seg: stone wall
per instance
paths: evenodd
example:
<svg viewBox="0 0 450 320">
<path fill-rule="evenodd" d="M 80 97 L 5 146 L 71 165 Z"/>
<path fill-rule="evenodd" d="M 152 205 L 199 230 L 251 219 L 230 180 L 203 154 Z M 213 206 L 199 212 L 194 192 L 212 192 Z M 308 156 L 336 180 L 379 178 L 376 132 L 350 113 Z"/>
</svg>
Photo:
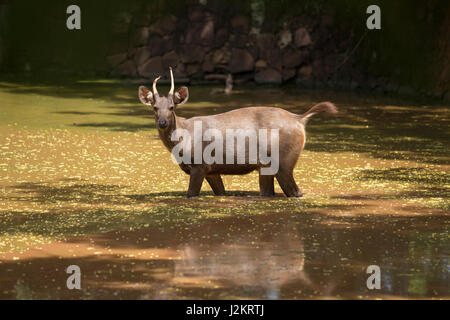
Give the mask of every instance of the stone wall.
<svg viewBox="0 0 450 320">
<path fill-rule="evenodd" d="M 0 66 L 2 73 L 18 74 L 23 73 L 52 78 L 69 76 L 84 77 L 119 77 L 151 80 L 157 75 L 167 76 L 169 66 L 174 66 L 177 82 L 186 81 L 206 82 L 210 79 L 224 79 L 230 72 L 235 82 L 290 83 L 306 87 L 330 87 L 338 89 L 352 89 L 361 88 L 383 92 L 450 98 L 450 86 L 448 24 L 450 13 L 450 3 L 444 0 L 426 1 L 413 5 L 407 0 L 390 1 L 348 0 L 337 1 L 315 0 L 251 0 L 247 1 L 237 0 L 76 0 L 82 11 L 82 30 L 68 31 L 65 25 L 67 3 L 63 1 L 30 2 L 22 0 L 4 2 L 0 1 Z M 382 9 L 382 30 L 366 31 L 367 5 L 378 3 Z"/>
<path fill-rule="evenodd" d="M 333 16 L 324 14 L 318 19 L 303 15 L 296 16 L 277 28 L 263 27 L 259 30 L 252 26 L 252 17 L 239 14 L 227 17 L 202 5 L 190 5 L 185 14 L 178 16 L 168 14 L 153 20 L 144 14 L 129 19 L 126 32 L 121 31 L 126 37 L 117 37 L 112 54 L 106 58 L 111 68 L 111 74 L 115 76 L 152 79 L 159 75 L 167 75 L 169 66 L 173 67 L 177 81 L 203 80 L 211 78 L 210 74 L 226 74 L 231 73 L 236 81 L 252 81 L 259 83 L 279 84 L 289 82 L 295 82 L 300 85 L 311 86 L 331 83 L 337 85 L 357 86 L 363 82 L 364 76 L 355 66 L 354 56 L 347 56 L 351 48 L 359 40 L 353 37 L 351 32 L 340 26 L 336 26 Z M 120 29 L 126 28 L 123 23 Z"/>
</svg>

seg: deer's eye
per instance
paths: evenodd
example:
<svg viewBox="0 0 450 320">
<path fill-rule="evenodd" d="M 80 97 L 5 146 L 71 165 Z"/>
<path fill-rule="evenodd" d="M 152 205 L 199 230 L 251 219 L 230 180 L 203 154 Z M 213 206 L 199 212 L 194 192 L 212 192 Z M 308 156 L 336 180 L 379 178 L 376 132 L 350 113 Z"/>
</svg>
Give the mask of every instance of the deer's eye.
<svg viewBox="0 0 450 320">
<path fill-rule="evenodd" d="M 171 111 L 175 110 L 174 109 L 174 107 L 172 106 L 168 109 Z"/>
<path fill-rule="evenodd" d="M 153 107 L 154 111 L 157 112 L 158 111 L 158 107 Z"/>
</svg>

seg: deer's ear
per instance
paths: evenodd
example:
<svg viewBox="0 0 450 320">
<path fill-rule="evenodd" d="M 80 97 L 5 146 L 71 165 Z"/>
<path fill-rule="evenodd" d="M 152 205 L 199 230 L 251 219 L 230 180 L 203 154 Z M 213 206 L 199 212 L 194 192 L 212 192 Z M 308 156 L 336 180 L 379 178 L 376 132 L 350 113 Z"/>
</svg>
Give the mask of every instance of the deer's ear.
<svg viewBox="0 0 450 320">
<path fill-rule="evenodd" d="M 181 105 L 187 102 L 189 97 L 188 87 L 183 86 L 174 93 L 174 98 L 173 98 L 175 105 Z"/>
<path fill-rule="evenodd" d="M 139 88 L 138 95 L 141 102 L 146 105 L 153 105 L 154 101 L 154 97 L 152 93 L 149 89 L 144 86 L 140 86 Z"/>
</svg>

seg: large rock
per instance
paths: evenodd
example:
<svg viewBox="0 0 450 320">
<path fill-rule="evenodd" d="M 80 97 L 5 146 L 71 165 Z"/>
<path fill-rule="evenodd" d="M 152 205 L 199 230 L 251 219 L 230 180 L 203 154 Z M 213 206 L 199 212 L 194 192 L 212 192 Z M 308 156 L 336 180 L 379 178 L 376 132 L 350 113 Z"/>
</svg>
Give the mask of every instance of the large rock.
<svg viewBox="0 0 450 320">
<path fill-rule="evenodd" d="M 254 59 L 252 55 L 246 50 L 242 49 L 233 49 L 232 51 L 230 64 L 229 67 L 229 71 L 232 73 L 236 73 L 252 71 L 254 67 Z"/>
<path fill-rule="evenodd" d="M 178 54 L 174 51 L 171 51 L 167 53 L 162 57 L 162 61 L 164 69 L 166 70 L 170 67 L 175 68 L 179 63 L 180 58 L 179 58 Z"/>
<path fill-rule="evenodd" d="M 149 38 L 149 46 L 151 53 L 152 51 L 152 56 L 158 56 L 164 54 L 164 47 L 163 49 L 164 44 L 161 36 L 156 34 L 152 34 Z"/>
<path fill-rule="evenodd" d="M 170 51 L 175 49 L 175 45 L 174 38 L 172 35 L 168 35 L 164 36 L 162 40 L 163 40 L 164 45 L 163 52 L 166 53 Z"/>
<path fill-rule="evenodd" d="M 168 35 L 162 37 L 156 34 L 152 34 L 149 39 L 149 42 L 148 46 L 150 47 L 151 55 L 154 56 L 160 56 L 174 49 L 173 37 L 172 37 Z"/>
<path fill-rule="evenodd" d="M 268 50 L 265 54 L 265 56 L 262 56 L 268 63 L 271 67 L 279 71 L 281 71 L 282 67 L 282 57 L 281 52 L 279 48 L 274 48 L 270 50 Z"/>
<path fill-rule="evenodd" d="M 312 43 L 309 33 L 306 29 L 307 28 L 301 27 L 303 28 L 298 28 L 295 33 L 295 35 L 294 42 L 297 47 L 305 47 L 311 45 Z"/>
<path fill-rule="evenodd" d="M 255 81 L 256 83 L 265 84 L 281 84 L 282 82 L 282 78 L 281 74 L 277 70 L 270 68 L 271 69 L 266 69 L 256 73 L 255 76 Z"/>
<path fill-rule="evenodd" d="M 249 19 L 245 16 L 239 15 L 241 16 L 236 16 L 232 18 L 231 23 L 233 33 L 242 34 L 248 34 L 249 30 Z"/>
<path fill-rule="evenodd" d="M 311 88 L 315 86 L 316 82 L 313 78 L 313 69 L 312 65 L 305 65 L 307 66 L 303 66 L 297 70 L 297 77 L 296 81 L 297 85 L 307 88 Z"/>
<path fill-rule="evenodd" d="M 186 73 L 188 76 L 199 75 L 201 72 L 201 66 L 199 64 L 195 63 L 193 64 L 188 64 L 186 67 Z"/>
<path fill-rule="evenodd" d="M 217 31 L 214 37 L 214 41 L 213 46 L 216 47 L 222 47 L 228 39 L 229 35 L 228 31 L 226 28 L 222 28 L 218 30 Z"/>
<path fill-rule="evenodd" d="M 298 77 L 302 79 L 309 79 L 311 78 L 313 69 L 311 65 L 305 65 L 298 69 Z"/>
<path fill-rule="evenodd" d="M 294 68 L 300 65 L 303 61 L 303 54 L 299 50 L 291 49 L 287 49 L 283 54 L 282 59 L 282 63 L 283 67 L 288 68 Z"/>
<path fill-rule="evenodd" d="M 314 60 L 312 65 L 313 69 L 313 75 L 315 79 L 324 79 L 326 76 L 326 69 L 324 65 L 323 61 L 317 58 L 317 59 Z"/>
<path fill-rule="evenodd" d="M 212 44 L 214 39 L 214 35 L 215 29 L 214 21 L 212 19 L 207 21 L 202 25 L 200 32 L 200 38 L 202 41 L 203 45 L 208 46 Z"/>
<path fill-rule="evenodd" d="M 164 73 L 165 69 L 163 65 L 162 57 L 158 56 L 157 57 L 153 57 L 148 60 L 147 62 L 142 65 L 138 67 L 138 72 L 141 76 L 149 78 L 154 78 Z"/>
<path fill-rule="evenodd" d="M 137 48 L 136 49 L 134 53 L 134 60 L 137 66 L 139 66 L 145 63 L 151 56 L 151 51 L 150 47 L 146 46 Z"/>
<path fill-rule="evenodd" d="M 258 35 L 256 40 L 258 48 L 260 52 L 261 57 L 265 51 L 266 52 L 271 49 L 274 48 L 275 38 L 273 34 L 269 33 L 263 33 L 259 35 Z"/>
<path fill-rule="evenodd" d="M 181 48 L 181 61 L 184 63 L 188 63 L 203 62 L 203 60 L 207 50 L 205 47 L 197 45 L 183 45 Z"/>
<path fill-rule="evenodd" d="M 175 16 L 171 15 L 164 15 L 164 16 L 151 25 L 149 29 L 151 33 L 153 33 L 157 34 L 161 36 L 167 35 L 172 33 L 175 31 L 176 27 L 177 18 Z"/>
<path fill-rule="evenodd" d="M 290 30 L 282 30 L 279 35 L 277 44 L 280 49 L 283 49 L 289 45 L 292 41 L 292 34 Z"/>
<path fill-rule="evenodd" d="M 214 20 L 207 20 L 209 21 L 194 23 L 190 24 L 186 32 L 185 38 L 184 40 L 186 44 L 191 45 L 193 44 L 205 46 L 211 46 L 214 41 Z"/>
<path fill-rule="evenodd" d="M 249 44 L 249 39 L 248 35 L 244 34 L 232 34 L 229 39 L 230 43 L 230 46 L 234 48 L 246 48 Z"/>
<path fill-rule="evenodd" d="M 229 64 L 231 58 L 231 54 L 227 46 L 223 46 L 225 47 L 218 49 L 214 51 L 213 56 L 213 63 L 216 65 L 228 65 L 228 62 Z"/>
<path fill-rule="evenodd" d="M 295 77 L 296 73 L 296 69 L 294 68 L 291 68 L 287 69 L 283 69 L 282 72 L 282 78 L 283 82 L 287 81 Z"/>
<path fill-rule="evenodd" d="M 186 66 L 182 63 L 180 62 L 173 68 L 173 72 L 175 80 L 176 84 L 177 83 L 177 79 L 182 79 L 183 81 L 187 80 L 186 70 Z"/>
<path fill-rule="evenodd" d="M 266 61 L 268 65 L 277 70 L 281 72 L 282 66 L 282 61 L 281 50 L 275 46 L 275 35 L 268 33 L 264 33 L 259 35 L 258 34 L 257 43 L 259 54 L 259 58 Z"/>
<path fill-rule="evenodd" d="M 297 73 L 296 84 L 303 87 L 309 88 L 314 87 L 315 83 L 312 76 L 313 72 L 313 67 L 310 65 L 306 65 L 298 69 Z"/>
<path fill-rule="evenodd" d="M 253 57 L 255 60 L 259 58 L 259 50 L 257 46 L 255 45 L 247 45 L 245 48 Z"/>
<path fill-rule="evenodd" d="M 267 69 L 268 65 L 266 61 L 259 59 L 261 60 L 257 60 L 255 64 L 255 69 L 256 71 L 260 71 L 264 69 Z"/>
<path fill-rule="evenodd" d="M 202 71 L 205 73 L 210 73 L 214 71 L 215 67 L 214 63 L 213 62 L 213 53 L 208 53 L 210 54 L 207 54 L 202 65 Z"/>
<path fill-rule="evenodd" d="M 148 27 L 142 27 L 133 30 L 131 35 L 130 42 L 130 46 L 133 47 L 145 46 L 147 44 L 149 37 L 150 33 Z"/>
<path fill-rule="evenodd" d="M 112 72 L 113 75 L 120 76 L 134 77 L 137 75 L 136 71 L 136 67 L 133 61 L 131 60 L 127 60 L 122 64 L 116 67 Z"/>
</svg>

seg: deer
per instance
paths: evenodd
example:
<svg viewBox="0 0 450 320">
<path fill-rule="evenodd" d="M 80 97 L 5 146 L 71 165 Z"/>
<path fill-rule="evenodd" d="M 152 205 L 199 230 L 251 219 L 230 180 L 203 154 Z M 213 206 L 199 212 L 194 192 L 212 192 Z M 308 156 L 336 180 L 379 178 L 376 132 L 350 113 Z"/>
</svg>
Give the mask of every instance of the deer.
<svg viewBox="0 0 450 320">
<path fill-rule="evenodd" d="M 306 142 L 305 128 L 308 121 L 314 115 L 319 113 L 334 114 L 338 112 L 336 106 L 330 102 L 321 102 L 313 106 L 303 114 L 296 114 L 280 108 L 261 106 L 241 108 L 218 114 L 205 116 L 198 116 L 187 119 L 176 115 L 176 109 L 187 102 L 189 98 L 189 89 L 184 85 L 176 91 L 172 69 L 170 67 L 171 86 L 167 96 L 160 96 L 157 90 L 157 83 L 161 76 L 155 78 L 153 82 L 153 92 L 144 86 L 139 86 L 138 95 L 140 102 L 152 108 L 159 136 L 166 148 L 173 154 L 178 144 L 186 137 L 175 134 L 181 131 L 195 136 L 196 124 L 200 124 L 205 130 L 212 130 L 226 138 L 226 142 L 231 144 L 231 148 L 217 148 L 214 153 L 220 160 L 212 163 L 204 160 L 178 162 L 181 169 L 190 176 L 187 198 L 199 196 L 205 178 L 216 196 L 225 196 L 225 189 L 221 175 L 242 175 L 258 170 L 259 177 L 260 197 L 275 197 L 274 181 L 275 177 L 284 194 L 288 197 L 303 197 L 302 193 L 294 180 L 293 171 Z M 269 163 L 258 155 L 256 161 L 248 161 L 254 142 L 258 143 L 264 140 L 269 141 L 265 149 L 271 160 L 277 155 L 276 170 L 269 171 L 273 163 Z M 198 148 L 202 153 L 206 149 L 208 144 L 204 141 L 192 147 L 196 143 L 186 139 L 185 143 L 191 146 L 190 150 Z M 260 135 L 256 136 L 256 140 L 246 135 L 250 130 L 260 131 Z M 184 151 L 184 159 L 193 160 L 196 156 Z M 239 161 L 239 152 L 244 152 L 245 161 Z M 228 136 L 229 130 L 238 130 L 234 136 Z M 246 142 L 240 145 L 234 144 L 234 139 Z M 214 141 L 219 138 L 215 134 Z M 266 135 L 270 135 L 270 139 Z"/>
</svg>

